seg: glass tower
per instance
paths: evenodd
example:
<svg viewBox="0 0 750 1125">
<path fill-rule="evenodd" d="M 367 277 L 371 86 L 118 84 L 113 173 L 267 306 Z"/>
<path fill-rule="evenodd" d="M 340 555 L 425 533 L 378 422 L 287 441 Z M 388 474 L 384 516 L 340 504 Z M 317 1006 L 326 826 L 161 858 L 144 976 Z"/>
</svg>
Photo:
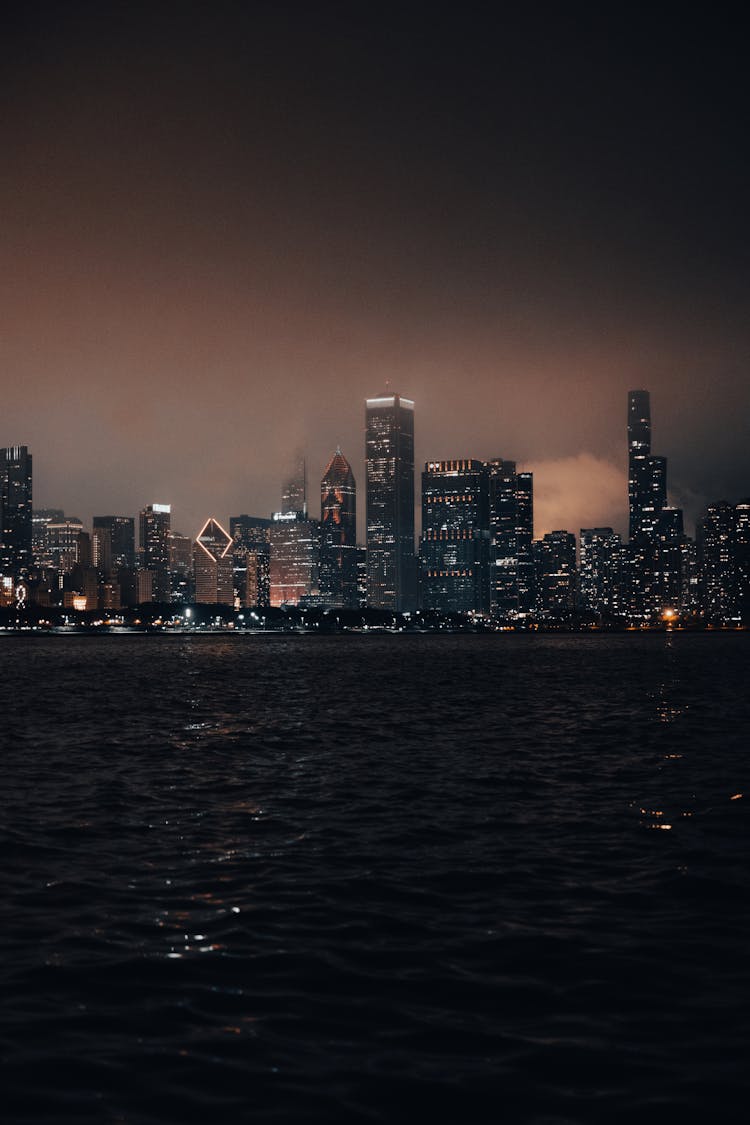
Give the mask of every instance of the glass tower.
<svg viewBox="0 0 750 1125">
<path fill-rule="evenodd" d="M 384 393 L 366 400 L 366 492 L 367 600 L 371 607 L 402 612 L 416 608 L 416 560 L 414 554 L 414 402 L 397 394 Z"/>
<path fill-rule="evenodd" d="M 14 578 L 20 577 L 32 564 L 32 457 L 25 445 L 0 449 L 0 574 Z"/>
<path fill-rule="evenodd" d="M 343 456 L 339 447 L 327 466 L 321 481 L 321 531 L 319 585 L 321 601 L 330 607 L 355 608 L 358 603 L 357 586 L 356 521 L 356 482 L 350 466 Z"/>
</svg>

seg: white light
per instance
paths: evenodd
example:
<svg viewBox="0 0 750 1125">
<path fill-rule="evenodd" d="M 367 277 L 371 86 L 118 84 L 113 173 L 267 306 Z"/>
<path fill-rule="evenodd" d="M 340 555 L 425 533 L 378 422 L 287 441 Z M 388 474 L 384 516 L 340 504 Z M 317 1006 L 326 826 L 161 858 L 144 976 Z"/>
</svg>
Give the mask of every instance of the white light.
<svg viewBox="0 0 750 1125">
<path fill-rule="evenodd" d="M 156 503 L 152 505 L 152 511 L 155 513 L 171 513 L 171 505 L 167 504 L 156 504 Z"/>
</svg>

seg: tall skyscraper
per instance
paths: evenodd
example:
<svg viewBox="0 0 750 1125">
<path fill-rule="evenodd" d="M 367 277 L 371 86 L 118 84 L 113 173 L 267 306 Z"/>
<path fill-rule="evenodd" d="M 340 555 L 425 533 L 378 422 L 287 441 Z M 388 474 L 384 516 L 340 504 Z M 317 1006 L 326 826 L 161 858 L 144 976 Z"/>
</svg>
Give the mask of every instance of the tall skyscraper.
<svg viewBox="0 0 750 1125">
<path fill-rule="evenodd" d="M 530 613 L 534 607 L 535 587 L 535 573 L 533 551 L 533 474 L 529 472 L 518 473 L 515 461 L 496 458 L 488 462 L 490 551 L 490 598 L 492 615 L 499 619 L 517 619 Z"/>
<path fill-rule="evenodd" d="M 421 601 L 424 609 L 448 612 L 489 612 L 490 599 L 489 580 L 489 546 L 488 475 L 487 466 L 479 460 L 462 459 L 458 460 L 427 462 L 422 477 L 422 534 L 420 548 L 421 572 Z"/>
<path fill-rule="evenodd" d="M 25 445 L 0 449 L 0 574 L 17 579 L 31 567 L 33 559 L 32 552 L 32 457 Z"/>
<path fill-rule="evenodd" d="M 326 467 L 321 482 L 321 531 L 319 585 L 321 601 L 329 607 L 353 608 L 358 605 L 357 582 L 356 504 L 356 483 L 351 467 L 338 448 Z"/>
<path fill-rule="evenodd" d="M 195 603 L 232 605 L 234 601 L 233 587 L 232 538 L 216 519 L 210 517 L 206 522 L 196 538 L 193 550 L 193 557 L 195 584 Z"/>
<path fill-rule="evenodd" d="M 569 620 L 575 610 L 577 577 L 576 562 L 576 544 L 575 535 L 565 530 L 557 530 L 544 535 L 543 539 L 535 542 L 534 546 L 537 574 L 536 578 L 537 592 L 537 608 L 543 616 L 560 620 Z"/>
<path fill-rule="evenodd" d="M 107 576 L 124 567 L 132 568 L 135 564 L 135 522 L 132 517 L 120 516 L 93 516 L 93 533 L 94 565 Z"/>
<path fill-rule="evenodd" d="M 414 402 L 396 394 L 384 393 L 366 401 L 366 511 L 368 602 L 371 607 L 397 611 L 414 609 L 416 605 L 416 560 L 414 554 Z"/>
<path fill-rule="evenodd" d="M 232 549 L 235 592 L 242 607 L 266 607 L 270 605 L 270 529 L 273 521 L 267 518 L 244 515 L 230 517 L 230 531 L 233 541 Z"/>
<path fill-rule="evenodd" d="M 140 543 L 143 569 L 152 572 L 152 597 L 155 602 L 169 602 L 171 594 L 170 567 L 170 552 L 169 539 L 171 527 L 171 505 L 153 504 L 148 506 L 140 512 Z"/>
<path fill-rule="evenodd" d="M 319 600 L 319 567 L 320 525 L 318 520 L 307 518 L 302 512 L 274 513 L 270 534 L 270 604 L 275 607 L 304 604 Z"/>
<path fill-rule="evenodd" d="M 307 486 L 306 463 L 304 456 L 300 450 L 295 455 L 292 471 L 282 486 L 282 512 L 296 512 L 307 515 Z"/>
<path fill-rule="evenodd" d="M 580 603 L 583 610 L 608 618 L 620 616 L 624 611 L 621 594 L 623 574 L 623 548 L 620 536 L 611 527 L 581 528 L 580 535 Z"/>
</svg>

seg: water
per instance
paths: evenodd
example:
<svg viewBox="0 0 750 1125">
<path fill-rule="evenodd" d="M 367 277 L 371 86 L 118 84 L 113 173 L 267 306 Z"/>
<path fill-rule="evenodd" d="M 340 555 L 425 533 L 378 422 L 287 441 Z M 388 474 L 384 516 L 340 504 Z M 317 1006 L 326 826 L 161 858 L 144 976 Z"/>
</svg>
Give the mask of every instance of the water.
<svg viewBox="0 0 750 1125">
<path fill-rule="evenodd" d="M 748 890 L 748 634 L 638 636 L 203 636 L 7 637 L 0 639 L 3 751 L 0 1018 L 4 1121 L 156 1123 L 238 1119 L 265 1122 L 622 1122 L 703 1118 L 747 1096 L 750 905 Z"/>
</svg>

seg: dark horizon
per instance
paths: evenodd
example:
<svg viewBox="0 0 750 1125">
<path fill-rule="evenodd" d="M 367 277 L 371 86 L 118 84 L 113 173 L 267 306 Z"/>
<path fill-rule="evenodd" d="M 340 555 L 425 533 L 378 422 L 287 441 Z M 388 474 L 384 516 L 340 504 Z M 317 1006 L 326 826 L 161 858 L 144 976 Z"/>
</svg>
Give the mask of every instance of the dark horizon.
<svg viewBox="0 0 750 1125">
<path fill-rule="evenodd" d="M 193 537 L 208 516 L 275 511 L 295 448 L 306 450 L 312 512 L 316 510 L 319 477 L 338 444 L 364 486 L 364 400 L 386 383 L 416 401 L 415 460 L 501 456 L 535 472 L 536 536 L 554 528 L 627 527 L 626 396 L 636 386 L 651 390 L 653 449 L 668 458 L 671 498 L 693 519 L 707 502 L 747 496 L 750 332 L 747 321 L 747 170 L 742 36 L 729 22 L 661 18 L 547 14 L 490 19 L 480 8 L 450 18 L 425 9 L 361 11 L 342 5 L 170 5 L 101 12 L 92 4 L 42 5 L 16 12 L 5 36 L 2 209 L 4 417 L 0 445 L 27 444 L 35 457 L 35 507 L 58 507 L 85 520 L 104 512 L 133 514 L 154 500 L 172 503 L 175 528 Z"/>
</svg>

